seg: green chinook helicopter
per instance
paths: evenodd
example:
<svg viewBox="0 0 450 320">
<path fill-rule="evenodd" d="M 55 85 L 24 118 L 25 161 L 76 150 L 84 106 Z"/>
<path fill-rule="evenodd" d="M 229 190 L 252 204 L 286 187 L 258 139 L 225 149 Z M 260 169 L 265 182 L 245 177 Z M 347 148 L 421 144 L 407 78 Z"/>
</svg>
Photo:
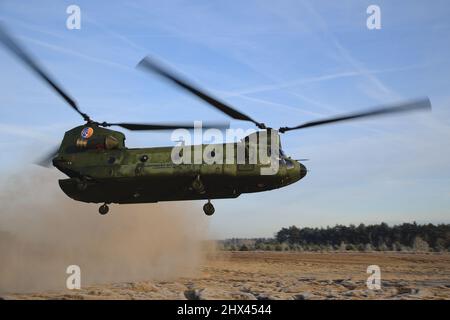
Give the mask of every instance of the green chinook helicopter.
<svg viewBox="0 0 450 320">
<path fill-rule="evenodd" d="M 69 177 L 58 181 L 60 186 L 68 196 L 76 200 L 91 203 L 103 203 L 98 210 L 102 215 L 109 212 L 108 204 L 150 203 L 161 201 L 194 200 L 208 200 L 203 209 L 206 215 L 212 215 L 215 210 L 210 199 L 235 198 L 244 193 L 260 192 L 284 187 L 302 179 L 307 173 L 306 167 L 299 161 L 285 155 L 279 143 L 279 133 L 343 121 L 417 110 L 431 110 L 431 104 L 428 98 L 419 99 L 389 106 L 304 123 L 298 126 L 273 129 L 211 96 L 148 57 L 144 58 L 138 65 L 142 69 L 153 72 L 179 87 L 189 92 L 233 119 L 252 122 L 259 130 L 243 139 L 238 143 L 225 143 L 220 145 L 225 152 L 218 155 L 220 160 L 230 159 L 235 161 L 208 161 L 177 163 L 173 161 L 174 147 L 130 148 L 125 147 L 125 134 L 107 127 L 116 126 L 135 131 L 154 130 L 195 129 L 193 124 L 180 123 L 150 124 L 97 122 L 81 111 L 76 103 L 36 62 L 4 29 L 0 27 L 0 40 L 9 50 L 60 95 L 83 119 L 85 123 L 66 132 L 58 150 L 43 159 L 39 164 L 47 166 L 51 164 Z M 216 146 L 204 145 L 197 146 L 182 146 L 177 152 L 181 157 L 184 152 L 194 154 L 197 147 L 202 154 L 209 153 L 212 157 Z M 268 152 L 270 162 L 260 160 L 250 163 L 250 150 L 257 152 L 263 149 Z M 261 174 L 262 170 L 271 165 L 271 161 L 277 161 L 277 170 L 269 174 Z M 243 163 L 238 161 L 240 145 L 244 149 Z M 204 125 L 203 128 L 224 128 L 224 125 Z M 271 153 L 271 149 L 276 151 L 275 157 Z"/>
</svg>

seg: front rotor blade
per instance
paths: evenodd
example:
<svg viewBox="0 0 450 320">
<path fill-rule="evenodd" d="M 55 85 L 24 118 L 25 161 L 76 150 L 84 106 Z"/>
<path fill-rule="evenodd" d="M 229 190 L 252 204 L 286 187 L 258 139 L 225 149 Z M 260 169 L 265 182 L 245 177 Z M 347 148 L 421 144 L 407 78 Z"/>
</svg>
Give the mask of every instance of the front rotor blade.
<svg viewBox="0 0 450 320">
<path fill-rule="evenodd" d="M 386 107 L 378 108 L 373 109 L 362 112 L 354 113 L 328 118 L 321 120 L 317 120 L 305 123 L 301 125 L 294 127 L 280 127 L 279 132 L 283 133 L 288 131 L 307 128 L 326 124 L 357 119 L 362 118 L 366 118 L 379 116 L 397 113 L 408 112 L 422 110 L 431 110 L 431 103 L 429 98 L 423 98 L 407 102 Z"/>
<path fill-rule="evenodd" d="M 181 78 L 173 72 L 167 69 L 154 61 L 148 57 L 146 57 L 141 60 L 137 66 L 138 67 L 157 73 L 159 75 L 191 93 L 222 112 L 234 119 L 248 121 L 252 122 L 260 128 L 266 128 L 263 124 L 258 122 L 246 115 L 240 112 L 234 108 L 222 102 L 208 94 L 206 92 L 195 87 L 186 80 L 181 80 Z"/>
<path fill-rule="evenodd" d="M 103 123 L 102 126 L 119 126 L 126 129 L 134 131 L 149 131 L 164 130 L 187 129 L 191 129 L 200 128 L 200 126 L 196 126 L 192 123 L 178 123 L 156 124 L 149 124 L 127 123 Z M 229 124 L 225 123 L 210 123 L 206 124 L 202 124 L 201 127 L 203 129 L 215 128 L 218 129 L 225 129 L 229 128 Z"/>
<path fill-rule="evenodd" d="M 35 60 L 26 52 L 24 48 L 20 46 L 18 42 L 11 37 L 3 26 L 0 23 L 0 42 L 8 49 L 19 59 L 33 71 L 45 82 L 59 94 L 72 108 L 82 116 L 85 121 L 90 122 L 90 119 L 88 115 L 80 111 L 75 101 L 53 80 L 50 77 L 47 73 L 43 71 L 43 68 L 39 66 Z"/>
</svg>

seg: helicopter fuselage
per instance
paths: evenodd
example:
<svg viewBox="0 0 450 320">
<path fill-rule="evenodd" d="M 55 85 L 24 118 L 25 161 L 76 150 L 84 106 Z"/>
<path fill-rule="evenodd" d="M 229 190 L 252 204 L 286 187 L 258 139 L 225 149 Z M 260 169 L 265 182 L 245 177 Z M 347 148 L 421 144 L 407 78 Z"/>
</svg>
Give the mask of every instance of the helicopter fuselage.
<svg viewBox="0 0 450 320">
<path fill-rule="evenodd" d="M 302 164 L 283 155 L 275 174 L 261 175 L 261 169 L 268 166 L 262 163 L 205 163 L 174 163 L 172 159 L 173 147 L 133 148 L 125 148 L 125 136 L 120 132 L 96 126 L 78 126 L 69 131 L 65 135 L 57 156 L 53 160 L 54 166 L 67 175 L 68 179 L 59 180 L 60 187 L 70 197 L 79 201 L 95 203 L 145 203 L 166 201 L 235 198 L 244 193 L 260 192 L 284 187 L 298 181 L 306 175 L 306 169 Z M 223 150 L 230 148 L 237 149 L 237 143 L 222 144 Z M 201 145 L 202 151 L 209 145 Z"/>
</svg>

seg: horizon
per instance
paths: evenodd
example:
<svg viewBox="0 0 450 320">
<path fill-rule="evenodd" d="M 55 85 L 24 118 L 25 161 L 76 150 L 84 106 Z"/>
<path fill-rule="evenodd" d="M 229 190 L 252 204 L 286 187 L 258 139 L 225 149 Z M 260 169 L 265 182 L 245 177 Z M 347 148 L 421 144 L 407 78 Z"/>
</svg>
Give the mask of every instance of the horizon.
<svg viewBox="0 0 450 320">
<path fill-rule="evenodd" d="M 301 229 L 309 228 L 314 229 L 322 229 L 327 230 L 325 229 L 333 228 L 339 226 L 350 227 L 352 226 L 357 227 L 362 224 L 366 227 L 371 226 L 375 226 L 380 225 L 384 223 L 390 228 L 400 226 L 406 224 L 415 224 L 420 227 L 421 226 L 432 225 L 436 227 L 442 225 L 449 226 L 450 223 L 416 223 L 416 221 L 411 222 L 406 222 L 395 224 L 391 224 L 382 222 L 375 224 L 368 224 L 360 223 L 356 224 L 340 225 L 340 224 L 315 227 L 291 225 L 282 227 L 280 230 L 274 232 L 271 237 L 237 237 L 225 238 L 215 239 L 209 238 L 204 240 L 211 241 L 220 241 L 236 239 L 246 240 L 261 239 L 272 239 L 276 237 L 277 232 L 284 228 L 295 227 Z"/>
</svg>

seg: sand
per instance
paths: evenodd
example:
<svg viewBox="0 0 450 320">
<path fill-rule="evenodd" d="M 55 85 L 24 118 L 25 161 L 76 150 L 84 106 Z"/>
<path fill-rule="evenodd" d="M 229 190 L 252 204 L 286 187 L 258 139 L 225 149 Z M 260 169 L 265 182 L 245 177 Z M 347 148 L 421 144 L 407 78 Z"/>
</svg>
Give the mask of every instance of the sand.
<svg viewBox="0 0 450 320">
<path fill-rule="evenodd" d="M 156 281 L 122 282 L 90 286 L 77 290 L 53 291 L 25 294 L 3 294 L 3 299 L 219 299 L 298 299 L 302 300 L 317 299 L 450 299 L 450 254 L 379 252 L 369 253 L 341 252 L 319 253 L 279 252 L 216 252 L 209 257 L 200 268 L 197 276 L 176 278 L 168 281 Z M 381 290 L 371 290 L 367 288 L 366 281 L 369 276 L 366 272 L 369 265 L 379 265 L 381 272 Z"/>
</svg>

